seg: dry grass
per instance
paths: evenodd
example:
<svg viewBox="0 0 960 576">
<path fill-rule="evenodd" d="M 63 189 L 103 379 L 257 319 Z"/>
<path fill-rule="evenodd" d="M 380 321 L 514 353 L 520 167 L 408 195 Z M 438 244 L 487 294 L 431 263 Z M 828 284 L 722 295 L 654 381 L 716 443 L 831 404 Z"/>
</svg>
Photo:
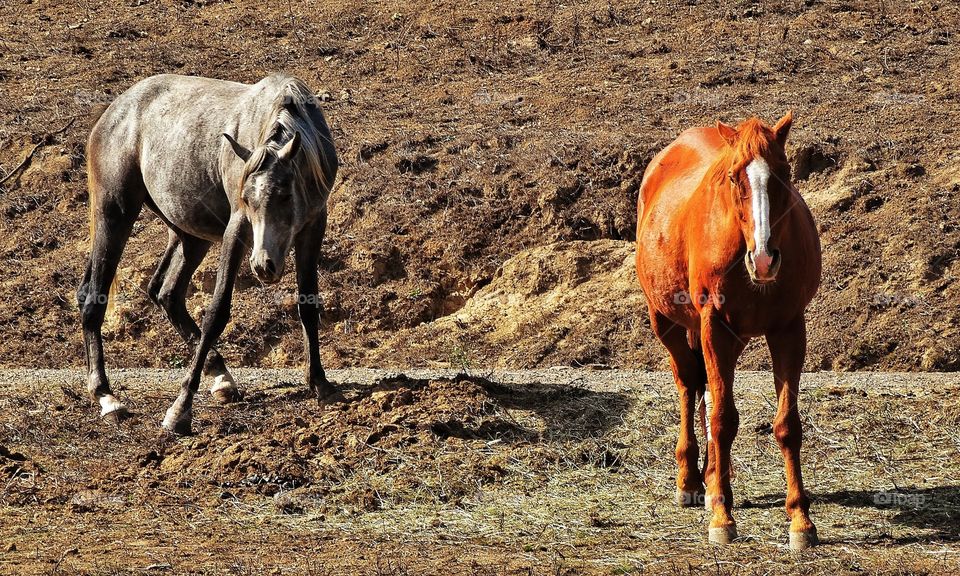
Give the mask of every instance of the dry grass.
<svg viewBox="0 0 960 576">
<path fill-rule="evenodd" d="M 330 417 L 293 393 L 287 372 L 242 372 L 245 381 L 257 376 L 246 405 L 223 408 L 204 405 L 198 410 L 195 437 L 176 441 L 159 432 L 153 424 L 176 380 L 170 373 L 129 371 L 120 376 L 141 415 L 117 430 L 104 427 L 83 400 L 75 400 L 56 387 L 60 375 L 6 377 L 8 392 L 0 400 L 0 444 L 26 457 L 16 472 L 5 454 L 0 546 L 15 546 L 0 566 L 28 573 L 135 573 L 151 565 L 171 564 L 170 572 L 208 574 L 324 573 L 336 569 L 368 574 L 475 573 L 558 574 L 709 573 L 730 574 L 947 573 L 960 567 L 960 485 L 960 408 L 953 379 L 922 375 L 808 375 L 803 390 L 805 425 L 804 470 L 823 547 L 797 556 L 787 552 L 781 457 L 768 428 L 773 412 L 769 374 L 744 373 L 738 383 L 742 422 L 734 453 L 736 510 L 742 541 L 724 550 L 705 545 L 706 511 L 675 508 L 673 448 L 677 426 L 672 383 L 667 375 L 619 372 L 560 371 L 493 375 L 497 383 L 481 378 L 373 378 L 370 373 L 341 375 L 352 380 L 350 407 Z M 271 444 L 283 437 L 297 439 L 307 430 L 333 437 L 333 450 Z M 410 402 L 383 412 L 372 408 L 407 391 L 412 391 Z M 239 445 L 255 466 L 231 465 L 230 447 Z M 405 414 L 397 431 L 383 432 L 384 415 Z M 350 437 L 363 429 L 366 440 L 353 446 Z M 159 464 L 144 458 L 152 452 L 162 455 Z"/>
</svg>

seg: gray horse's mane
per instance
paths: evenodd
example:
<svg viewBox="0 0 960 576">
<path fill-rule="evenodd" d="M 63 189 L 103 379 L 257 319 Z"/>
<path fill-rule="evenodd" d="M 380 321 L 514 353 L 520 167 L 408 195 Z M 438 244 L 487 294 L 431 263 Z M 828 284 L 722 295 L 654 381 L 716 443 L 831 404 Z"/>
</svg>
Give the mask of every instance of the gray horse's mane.
<svg viewBox="0 0 960 576">
<path fill-rule="evenodd" d="M 309 190 L 319 188 L 322 195 L 321 201 L 325 201 L 333 182 L 328 182 L 325 167 L 329 165 L 329 160 L 325 155 L 321 139 L 326 137 L 314 126 L 310 108 L 314 107 L 319 111 L 316 97 L 310 88 L 296 77 L 281 76 L 281 85 L 267 116 L 268 121 L 262 124 L 258 140 L 262 144 L 255 148 L 252 155 L 245 164 L 245 169 L 241 179 L 241 190 L 244 182 L 250 174 L 260 169 L 267 157 L 267 151 L 277 152 L 286 142 L 273 138 L 279 132 L 285 132 L 291 137 L 294 132 L 299 132 L 301 139 L 300 162 L 293 163 L 296 185 L 301 194 L 307 195 Z"/>
</svg>

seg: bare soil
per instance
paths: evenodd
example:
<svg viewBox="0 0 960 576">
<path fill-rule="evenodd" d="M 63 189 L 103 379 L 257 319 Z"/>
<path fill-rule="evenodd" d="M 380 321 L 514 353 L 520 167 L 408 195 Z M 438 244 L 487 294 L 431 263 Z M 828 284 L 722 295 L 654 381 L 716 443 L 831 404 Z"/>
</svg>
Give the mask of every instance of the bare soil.
<svg viewBox="0 0 960 576">
<path fill-rule="evenodd" d="M 195 410 L 194 436 L 177 438 L 160 431 L 159 420 L 178 387 L 179 371 L 121 370 L 114 379 L 135 416 L 118 427 L 100 421 L 93 406 L 74 392 L 84 381 L 79 371 L 0 371 L 0 574 L 639 574 L 644 573 L 779 574 L 952 574 L 960 570 L 960 443 L 960 380 L 948 375 L 819 373 L 803 375 L 802 396 L 805 438 L 803 468 L 823 546 L 800 555 L 788 552 L 782 460 L 771 431 L 773 388 L 769 373 L 743 372 L 737 382 L 742 425 L 734 449 L 736 511 L 741 540 L 723 549 L 706 544 L 707 511 L 676 508 L 673 449 L 678 425 L 672 377 L 667 373 L 560 369 L 481 374 L 415 371 L 406 374 L 357 369 L 332 373 L 345 388 L 349 402 L 332 410 L 320 411 L 292 370 L 238 370 L 246 396 L 242 403 L 221 407 L 202 395 Z"/>
<path fill-rule="evenodd" d="M 0 365 L 57 368 L 83 364 L 74 293 L 82 271 L 87 242 L 84 140 L 98 109 L 136 81 L 156 73 L 196 74 L 252 82 L 277 69 L 299 75 L 321 95 L 343 159 L 323 254 L 324 358 L 329 366 L 573 366 L 666 367 L 663 353 L 645 326 L 644 306 L 628 270 L 637 190 L 647 160 L 686 127 L 759 116 L 771 122 L 790 108 L 797 118 L 789 147 L 796 180 L 819 222 L 825 256 L 823 288 L 809 311 L 809 369 L 955 370 L 960 366 L 960 228 L 960 164 L 954 123 L 959 114 L 958 4 L 944 1 L 586 2 L 365 3 L 353 0 L 301 3 L 141 0 L 130 2 L 11 0 L 0 5 L 0 178 L 13 173 L 0 187 Z M 107 331 L 107 354 L 112 365 L 178 367 L 190 353 L 143 291 L 166 242 L 162 224 L 146 212 L 124 254 L 119 315 Z M 262 287 L 245 272 L 221 349 L 234 365 L 289 368 L 303 361 L 291 280 L 282 289 Z M 199 314 L 214 285 L 214 253 L 196 277 L 190 308 Z M 495 300 L 471 301 L 490 293 L 529 300 L 511 302 L 510 326 L 490 324 Z M 743 366 L 762 370 L 770 361 L 758 344 L 748 349 Z M 548 298 L 570 289 L 577 297 Z"/>
<path fill-rule="evenodd" d="M 278 2 L 161 0 L 103 1 L 10 0 L 0 3 L 0 344 L 0 377 L 0 574 L 622 574 L 645 573 L 785 574 L 960 573 L 959 382 L 954 375 L 919 373 L 960 369 L 960 156 L 957 146 L 960 5 L 948 1 L 584 2 Z M 99 109 L 140 78 L 169 71 L 253 82 L 278 69 L 300 76 L 321 95 L 343 159 L 322 264 L 323 360 L 348 391 L 348 404 L 323 412 L 305 395 L 298 371 L 302 348 L 292 284 L 263 288 L 244 270 L 221 352 L 243 381 L 246 401 L 225 408 L 200 401 L 191 438 L 171 438 L 157 427 L 190 353 L 143 291 L 166 241 L 162 223 L 145 212 L 124 254 L 118 310 L 105 332 L 108 366 L 160 367 L 109 372 L 136 417 L 115 428 L 104 424 L 83 395 L 82 352 L 74 294 L 87 252 L 84 140 Z M 735 448 L 735 511 L 743 541 L 723 550 L 705 545 L 707 512 L 674 507 L 675 398 L 671 377 L 660 372 L 566 369 L 487 373 L 483 370 L 553 366 L 666 368 L 665 355 L 650 333 L 631 266 L 637 188 L 647 160 L 686 127 L 759 116 L 771 122 L 791 108 L 797 118 L 788 148 L 797 184 L 818 219 L 824 251 L 824 283 L 809 312 L 808 370 L 831 370 L 804 376 L 805 474 L 824 546 L 800 556 L 787 552 L 781 456 L 770 433 L 772 386 L 768 372 L 743 372 L 737 383 L 742 422 Z M 189 307 L 199 316 L 215 281 L 215 252 L 195 278 Z M 743 368 L 766 370 L 769 358 L 756 342 L 744 354 Z M 358 369 L 363 366 L 404 368 L 395 374 Z M 454 370 L 409 372 L 410 365 Z"/>
</svg>

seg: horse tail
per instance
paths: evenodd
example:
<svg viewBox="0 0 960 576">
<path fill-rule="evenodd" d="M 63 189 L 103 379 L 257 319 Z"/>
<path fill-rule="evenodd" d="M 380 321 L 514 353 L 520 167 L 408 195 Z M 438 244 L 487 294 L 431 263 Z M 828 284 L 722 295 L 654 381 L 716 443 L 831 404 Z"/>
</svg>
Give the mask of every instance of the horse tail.
<svg viewBox="0 0 960 576">
<path fill-rule="evenodd" d="M 89 249 L 92 255 L 98 221 L 98 191 L 100 187 L 95 168 L 95 163 L 93 159 L 96 154 L 96 148 L 93 144 L 94 129 L 87 141 L 86 153 L 87 163 L 87 179 L 89 210 L 88 222 L 89 234 Z M 117 270 L 108 290 L 106 309 L 107 314 L 113 313 L 115 296 L 119 286 L 119 270 Z M 95 121 L 100 119 L 98 114 Z"/>
</svg>

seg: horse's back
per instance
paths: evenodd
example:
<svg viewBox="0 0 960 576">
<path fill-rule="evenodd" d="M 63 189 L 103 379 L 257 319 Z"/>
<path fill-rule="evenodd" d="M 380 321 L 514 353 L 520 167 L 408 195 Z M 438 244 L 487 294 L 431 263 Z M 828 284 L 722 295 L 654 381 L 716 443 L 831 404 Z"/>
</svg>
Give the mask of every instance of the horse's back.
<svg viewBox="0 0 960 576">
<path fill-rule="evenodd" d="M 152 206 L 166 221 L 191 234 L 211 240 L 219 239 L 231 209 L 220 178 L 221 132 L 236 130 L 250 89 L 249 85 L 207 78 L 164 74 L 142 79 L 119 96 L 105 111 L 92 130 L 88 140 L 88 168 L 91 182 L 103 202 L 121 202 L 133 187 L 144 187 Z"/>
<path fill-rule="evenodd" d="M 645 171 L 640 191 L 638 209 L 636 266 L 638 277 L 648 297 L 650 305 L 675 321 L 690 327 L 695 325 L 697 319 L 689 313 L 692 309 L 683 302 L 676 301 L 676 294 L 683 294 L 688 284 L 688 236 L 685 223 L 690 221 L 685 215 L 691 208 L 694 195 L 725 144 L 715 128 L 692 128 L 685 131 L 653 158 Z"/>
<path fill-rule="evenodd" d="M 667 202 L 684 200 L 691 194 L 704 176 L 723 146 L 723 142 L 715 128 L 692 128 L 681 133 L 676 139 L 653 158 L 645 171 L 641 186 L 640 197 L 642 207 L 649 209 L 664 197 Z M 642 220 L 642 213 L 637 216 Z"/>
<path fill-rule="evenodd" d="M 248 89 L 247 85 L 199 77 L 164 74 L 149 77 L 136 83 L 115 99 L 99 118 L 90 133 L 87 145 L 102 155 L 147 157 L 158 148 L 171 148 L 191 139 L 189 132 L 195 133 L 218 116 L 217 112 Z"/>
</svg>

